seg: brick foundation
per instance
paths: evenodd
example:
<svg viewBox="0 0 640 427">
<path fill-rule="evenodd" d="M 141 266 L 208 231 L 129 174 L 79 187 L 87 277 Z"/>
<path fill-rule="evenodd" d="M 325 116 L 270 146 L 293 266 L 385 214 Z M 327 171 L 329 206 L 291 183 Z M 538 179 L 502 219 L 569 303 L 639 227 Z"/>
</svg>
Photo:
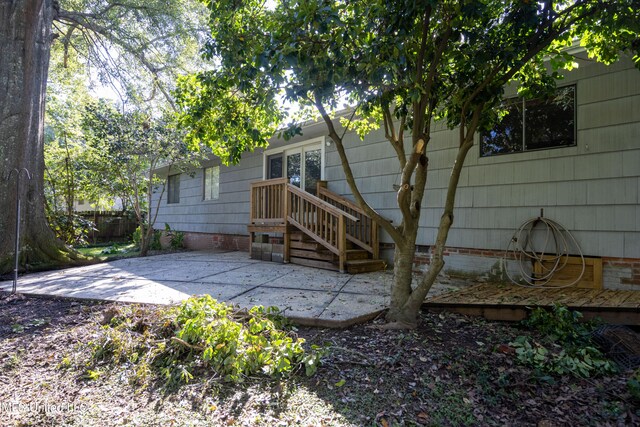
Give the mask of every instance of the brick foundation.
<svg viewBox="0 0 640 427">
<path fill-rule="evenodd" d="M 249 236 L 245 235 L 214 234 L 206 233 L 185 232 L 185 237 L 184 242 L 186 248 L 196 250 L 217 249 L 228 250 L 249 251 Z"/>
<path fill-rule="evenodd" d="M 444 252 L 445 262 L 445 272 L 465 273 L 465 275 L 482 276 L 494 274 L 495 266 L 503 261 L 505 254 L 503 250 L 493 250 L 447 247 Z M 602 257 L 603 265 L 603 285 L 604 289 L 628 290 L 640 290 L 640 259 L 634 258 L 620 258 Z M 422 272 L 428 267 L 433 253 L 433 249 L 427 248 L 417 253 L 414 258 L 414 272 Z M 503 267 L 515 271 L 515 262 L 511 263 L 515 258 L 509 254 L 507 258 L 507 265 Z"/>
<path fill-rule="evenodd" d="M 501 264 L 505 254 L 503 250 L 499 250 L 447 247 L 444 252 L 445 260 L 445 272 L 452 273 L 461 273 L 471 276 L 483 276 L 495 274 L 496 266 Z M 640 259 L 634 258 L 624 258 L 602 257 L 603 263 L 603 286 L 607 289 L 632 290 L 640 290 Z M 234 235 L 186 232 L 184 242 L 187 249 L 200 250 L 211 249 L 236 250 L 248 252 L 250 243 L 248 235 Z M 417 273 L 425 271 L 430 263 L 433 251 L 429 246 L 418 246 L 414 259 L 413 270 Z M 282 236 L 268 236 L 266 243 L 275 244 L 283 244 Z M 511 271 L 516 272 L 515 262 L 511 262 L 514 258 L 509 255 L 507 263 L 501 268 L 507 268 Z M 381 249 L 387 250 L 393 249 L 393 245 L 382 243 Z"/>
</svg>

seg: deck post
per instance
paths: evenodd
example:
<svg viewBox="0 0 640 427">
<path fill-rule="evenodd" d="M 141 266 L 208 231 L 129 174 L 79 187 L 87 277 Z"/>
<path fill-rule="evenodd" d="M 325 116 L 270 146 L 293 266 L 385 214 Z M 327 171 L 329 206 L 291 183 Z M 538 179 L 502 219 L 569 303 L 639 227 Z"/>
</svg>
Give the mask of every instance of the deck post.
<svg viewBox="0 0 640 427">
<path fill-rule="evenodd" d="M 379 259 L 379 253 L 380 247 L 378 232 L 378 226 L 375 220 L 372 219 L 370 223 L 371 228 L 370 232 L 371 236 L 372 258 L 376 260 Z"/>
<path fill-rule="evenodd" d="M 250 216 L 249 225 L 253 225 L 255 222 L 254 201 L 255 193 L 256 192 L 253 186 L 250 184 L 250 193 L 249 208 Z M 254 238 L 254 232 L 250 230 L 249 235 L 250 239 L 249 246 L 249 255 L 252 259 L 252 253 L 253 249 L 252 249 Z"/>
<path fill-rule="evenodd" d="M 340 214 L 338 224 L 338 236 L 339 262 L 339 270 L 342 274 L 345 272 L 346 258 L 346 241 L 345 218 L 342 214 L 341 216 Z"/>
<path fill-rule="evenodd" d="M 284 226 L 283 259 L 283 263 L 290 263 L 290 233 L 289 220 L 290 200 L 288 186 L 285 182 L 282 187 L 283 199 L 283 208 Z"/>
</svg>

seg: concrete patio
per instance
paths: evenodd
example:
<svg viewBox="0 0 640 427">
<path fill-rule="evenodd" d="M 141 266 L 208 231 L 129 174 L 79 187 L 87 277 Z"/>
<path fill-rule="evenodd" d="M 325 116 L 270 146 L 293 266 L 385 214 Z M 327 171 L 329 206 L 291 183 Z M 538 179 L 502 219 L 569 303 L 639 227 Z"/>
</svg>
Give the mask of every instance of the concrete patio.
<svg viewBox="0 0 640 427">
<path fill-rule="evenodd" d="M 139 303 L 175 304 L 193 295 L 209 294 L 215 299 L 247 307 L 258 305 L 279 307 L 289 319 L 297 323 L 312 326 L 345 327 L 374 318 L 388 306 L 392 275 L 389 271 L 352 275 L 289 264 L 281 264 L 250 259 L 246 252 L 208 252 L 176 253 L 140 258 L 125 259 L 87 266 L 21 276 L 18 281 L 18 292 L 24 294 Z M 437 284 L 429 296 L 449 290 L 452 284 Z M 0 286 L 1 291 L 11 291 L 13 281 L 2 281 Z"/>
</svg>

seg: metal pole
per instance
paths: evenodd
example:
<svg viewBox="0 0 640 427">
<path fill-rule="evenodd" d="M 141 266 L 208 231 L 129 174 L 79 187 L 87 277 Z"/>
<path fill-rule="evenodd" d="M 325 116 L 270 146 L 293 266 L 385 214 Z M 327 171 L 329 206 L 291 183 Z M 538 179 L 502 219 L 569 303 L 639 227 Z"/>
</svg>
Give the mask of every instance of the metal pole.
<svg viewBox="0 0 640 427">
<path fill-rule="evenodd" d="M 19 265 L 19 250 L 20 228 L 21 211 L 20 188 L 20 177 L 23 170 L 26 174 L 28 180 L 32 179 L 30 173 L 26 168 L 21 169 L 15 169 L 10 172 L 7 179 L 9 181 L 13 172 L 16 172 L 16 213 L 15 236 L 14 266 L 14 274 L 12 290 L 12 294 L 17 293 L 17 284 Z"/>
<path fill-rule="evenodd" d="M 19 262 L 19 250 L 20 216 L 20 198 L 19 194 L 20 172 L 17 175 L 17 187 L 16 210 L 15 241 L 15 247 L 14 256 L 15 260 L 14 267 L 14 277 L 13 281 L 12 294 L 15 294 L 17 290 L 17 285 Z"/>
</svg>

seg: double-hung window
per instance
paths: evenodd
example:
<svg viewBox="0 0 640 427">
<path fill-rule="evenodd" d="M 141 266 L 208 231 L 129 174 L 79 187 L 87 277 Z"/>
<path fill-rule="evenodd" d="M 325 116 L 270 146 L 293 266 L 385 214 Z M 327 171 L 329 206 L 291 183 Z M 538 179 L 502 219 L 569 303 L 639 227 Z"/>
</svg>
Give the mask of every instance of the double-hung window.
<svg viewBox="0 0 640 427">
<path fill-rule="evenodd" d="M 219 186 L 220 168 L 221 167 L 217 166 L 210 167 L 204 168 L 204 183 L 203 187 L 204 191 L 203 198 L 205 200 L 217 200 L 219 197 Z"/>
<path fill-rule="evenodd" d="M 180 199 L 180 174 L 176 174 L 174 175 L 170 175 L 167 180 L 167 187 L 168 185 L 167 194 L 167 203 L 170 204 L 179 203 Z"/>
<path fill-rule="evenodd" d="M 507 113 L 500 122 L 492 130 L 481 133 L 480 153 L 482 157 L 503 154 L 561 147 L 572 146 L 576 144 L 575 86 L 567 86 L 557 89 L 551 97 L 527 100 L 519 98 L 507 99 L 504 106 Z"/>
</svg>

